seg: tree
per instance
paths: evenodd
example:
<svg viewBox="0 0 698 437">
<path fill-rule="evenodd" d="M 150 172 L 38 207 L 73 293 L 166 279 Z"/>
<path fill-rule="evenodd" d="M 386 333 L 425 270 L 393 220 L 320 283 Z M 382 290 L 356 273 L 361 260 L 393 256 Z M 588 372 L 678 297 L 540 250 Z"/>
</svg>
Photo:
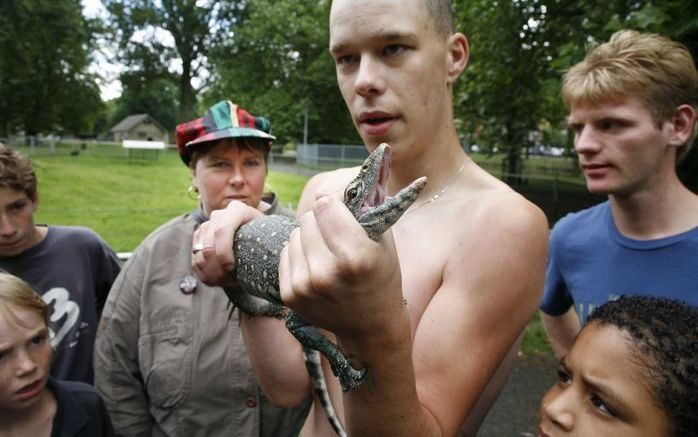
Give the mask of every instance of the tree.
<svg viewBox="0 0 698 437">
<path fill-rule="evenodd" d="M 292 0 L 257 0 L 250 3 L 246 20 L 238 22 L 233 28 L 233 37 L 211 54 L 216 70 L 214 85 L 205 98 L 210 103 L 222 99 L 229 99 L 271 119 L 274 133 L 278 143 L 299 141 L 303 136 L 304 117 L 307 110 L 310 142 L 360 144 L 360 139 L 354 128 L 337 86 L 333 60 L 328 52 L 329 36 L 328 26 L 330 0 L 320 0 L 300 2 Z"/>
<path fill-rule="evenodd" d="M 613 32 L 623 28 L 631 28 L 665 34 L 686 44 L 698 60 L 698 5 L 690 0 L 668 0 L 663 2 L 618 0 L 510 0 L 505 1 L 469 0 L 465 2 L 454 1 L 456 28 L 466 30 L 471 46 L 470 65 L 456 88 L 456 115 L 468 142 L 478 141 L 504 150 L 507 155 L 505 172 L 519 173 L 520 148 L 528 142 L 527 133 L 538 129 L 541 124 L 556 130 L 564 126 L 565 111 L 560 100 L 561 79 L 565 71 L 584 57 L 590 43 L 607 40 Z M 685 180 L 698 179 L 697 172 L 688 170 L 698 168 L 698 152 L 693 152 L 680 169 Z M 508 182 L 518 183 L 517 178 L 507 178 Z M 568 135 L 568 148 L 572 137 Z"/>
<path fill-rule="evenodd" d="M 150 57 L 150 51 L 140 45 L 132 45 L 130 56 L 130 69 L 121 73 L 119 77 L 122 87 L 122 94 L 114 102 L 115 107 L 110 116 L 109 128 L 113 126 L 127 116 L 132 114 L 145 113 L 149 114 L 169 131 L 173 131 L 178 123 L 179 119 L 179 77 L 175 74 L 167 71 L 167 59 L 163 57 L 159 59 Z"/>
<path fill-rule="evenodd" d="M 463 79 L 457 83 L 455 97 L 456 115 L 470 142 L 476 140 L 505 151 L 505 170 L 507 182 L 515 184 L 520 183 L 522 148 L 529 143 L 529 132 L 537 130 L 541 109 L 540 92 L 547 77 L 550 49 L 540 30 L 545 18 L 545 8 L 536 0 L 505 1 L 473 0 L 456 8 L 455 19 L 457 28 L 467 29 L 471 50 L 470 60 Z"/>
<path fill-rule="evenodd" d="M 88 73 L 89 51 L 92 46 L 93 23 L 83 17 L 79 0 L 14 0 L 0 2 L 0 97 L 0 117 L 5 123 L 0 129 L 8 133 L 23 129 L 29 135 L 57 130 L 81 134 L 90 133 L 95 119 L 102 107 L 98 89 L 94 77 Z"/>
<path fill-rule="evenodd" d="M 155 2 L 151 0 L 102 0 L 110 15 L 110 21 L 114 40 L 118 43 L 120 60 L 128 66 L 140 63 L 145 59 L 150 59 L 170 73 L 174 73 L 172 61 L 179 63 L 181 71 L 177 70 L 179 82 L 179 122 L 193 118 L 197 96 L 206 83 L 194 87 L 193 80 L 203 81 L 209 69 L 208 54 L 223 41 L 231 37 L 230 29 L 237 21 L 244 18 L 246 1 L 242 0 L 162 0 Z M 163 34 L 173 41 L 171 45 L 163 42 Z"/>
</svg>

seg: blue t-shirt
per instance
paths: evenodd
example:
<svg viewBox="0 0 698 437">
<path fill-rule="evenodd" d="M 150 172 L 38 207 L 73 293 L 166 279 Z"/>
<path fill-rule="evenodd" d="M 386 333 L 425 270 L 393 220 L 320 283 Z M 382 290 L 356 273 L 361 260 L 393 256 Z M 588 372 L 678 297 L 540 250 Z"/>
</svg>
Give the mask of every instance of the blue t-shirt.
<svg viewBox="0 0 698 437">
<path fill-rule="evenodd" d="M 551 232 L 545 291 L 540 307 L 544 313 L 555 316 L 565 314 L 573 304 L 582 324 L 596 307 L 621 295 L 647 295 L 672 298 L 684 301 L 698 308 L 698 227 L 678 235 L 652 240 L 634 240 L 621 235 L 614 223 L 608 201 L 588 209 L 567 215 L 556 224 Z"/>
</svg>

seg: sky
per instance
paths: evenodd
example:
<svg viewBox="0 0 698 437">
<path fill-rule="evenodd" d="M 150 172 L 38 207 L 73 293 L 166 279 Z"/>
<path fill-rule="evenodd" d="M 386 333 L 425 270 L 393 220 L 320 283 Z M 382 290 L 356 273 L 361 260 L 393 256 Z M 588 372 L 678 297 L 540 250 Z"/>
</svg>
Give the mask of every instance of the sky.
<svg viewBox="0 0 698 437">
<path fill-rule="evenodd" d="M 101 78 L 98 82 L 100 88 L 102 100 L 107 101 L 120 96 L 122 89 L 118 76 L 122 69 L 121 65 L 107 59 L 111 57 L 109 53 L 98 52 L 93 54 L 94 60 L 90 67 L 90 71 L 98 74 Z M 83 15 L 87 17 L 106 16 L 106 10 L 100 0 L 82 0 L 83 11 Z"/>
</svg>

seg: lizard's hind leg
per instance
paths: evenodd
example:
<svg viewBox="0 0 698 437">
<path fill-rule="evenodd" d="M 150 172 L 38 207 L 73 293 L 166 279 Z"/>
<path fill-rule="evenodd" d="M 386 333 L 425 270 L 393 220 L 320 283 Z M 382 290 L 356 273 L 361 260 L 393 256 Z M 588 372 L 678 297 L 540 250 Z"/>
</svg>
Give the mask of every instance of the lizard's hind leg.
<svg viewBox="0 0 698 437">
<path fill-rule="evenodd" d="M 365 369 L 358 370 L 353 368 L 347 359 L 339 349 L 338 346 L 325 337 L 317 328 L 307 323 L 295 312 L 289 311 L 285 318 L 286 327 L 303 346 L 307 348 L 316 350 L 323 354 L 328 360 L 335 376 L 339 378 L 341 386 L 343 391 L 348 391 L 360 387 L 364 381 L 366 373 Z"/>
</svg>

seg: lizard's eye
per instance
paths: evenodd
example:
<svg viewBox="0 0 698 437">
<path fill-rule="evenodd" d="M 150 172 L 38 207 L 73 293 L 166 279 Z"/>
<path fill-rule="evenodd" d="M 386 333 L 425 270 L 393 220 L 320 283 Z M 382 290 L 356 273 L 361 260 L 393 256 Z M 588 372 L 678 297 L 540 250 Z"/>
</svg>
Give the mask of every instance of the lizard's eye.
<svg viewBox="0 0 698 437">
<path fill-rule="evenodd" d="M 345 196 L 346 201 L 351 201 L 355 199 L 358 194 L 358 191 L 356 187 L 351 187 L 353 188 L 350 188 L 346 191 Z"/>
<path fill-rule="evenodd" d="M 347 188 L 345 192 L 344 199 L 345 197 L 345 203 L 350 203 L 354 201 L 359 195 L 360 189 L 361 189 L 363 185 L 362 183 L 358 183 Z"/>
</svg>

